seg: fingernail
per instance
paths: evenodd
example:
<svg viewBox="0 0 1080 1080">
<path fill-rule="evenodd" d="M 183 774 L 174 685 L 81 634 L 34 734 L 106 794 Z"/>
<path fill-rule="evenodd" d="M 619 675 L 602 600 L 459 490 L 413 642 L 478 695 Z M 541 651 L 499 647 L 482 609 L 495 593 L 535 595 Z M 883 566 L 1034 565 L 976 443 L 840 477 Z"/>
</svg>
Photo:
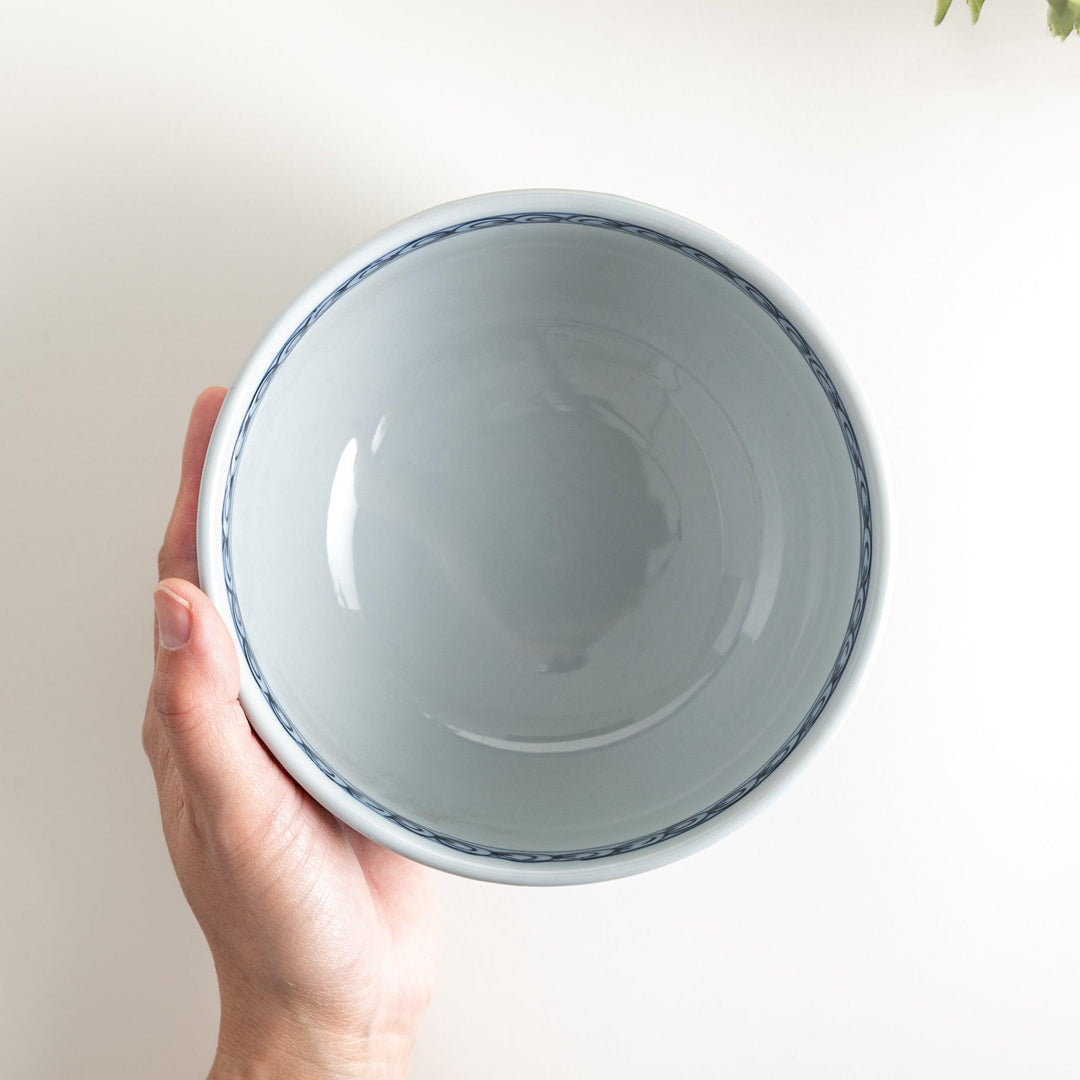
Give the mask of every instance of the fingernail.
<svg viewBox="0 0 1080 1080">
<path fill-rule="evenodd" d="M 153 597 L 158 620 L 159 640 L 162 647 L 171 650 L 179 649 L 188 643 L 191 632 L 191 606 L 187 601 L 160 583 L 155 590 Z"/>
</svg>

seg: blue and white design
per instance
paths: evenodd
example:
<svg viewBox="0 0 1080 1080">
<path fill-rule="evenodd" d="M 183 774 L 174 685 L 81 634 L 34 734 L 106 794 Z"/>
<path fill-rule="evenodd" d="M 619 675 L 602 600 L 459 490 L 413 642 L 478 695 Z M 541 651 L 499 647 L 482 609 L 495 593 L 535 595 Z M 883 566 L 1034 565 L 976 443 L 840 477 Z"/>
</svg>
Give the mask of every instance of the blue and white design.
<svg viewBox="0 0 1080 1080">
<path fill-rule="evenodd" d="M 231 614 L 246 662 L 262 694 L 284 729 L 322 773 L 364 806 L 411 833 L 462 853 L 517 863 L 569 863 L 590 861 L 642 850 L 681 835 L 717 817 L 755 789 L 779 767 L 808 734 L 840 682 L 858 636 L 869 593 L 873 547 L 873 535 L 870 491 L 862 454 L 848 412 L 827 370 L 800 332 L 764 293 L 711 255 L 660 232 L 628 222 L 599 216 L 568 213 L 519 213 L 478 218 L 426 234 L 385 253 L 343 282 L 306 316 L 274 357 L 247 406 L 231 456 L 222 508 L 222 549 L 225 585 Z M 520 851 L 488 847 L 436 832 L 377 803 L 340 776 L 302 737 L 276 698 L 263 673 L 249 641 L 234 584 L 231 539 L 231 520 L 235 480 L 250 426 L 274 377 L 308 329 L 346 292 L 387 265 L 415 251 L 454 236 L 489 228 L 537 223 L 592 227 L 625 232 L 676 251 L 723 277 L 751 299 L 775 321 L 805 359 L 829 401 L 843 433 L 857 487 L 861 536 L 859 569 L 855 597 L 843 642 L 829 675 L 814 702 L 789 738 L 756 772 L 735 789 L 697 813 L 663 829 L 606 847 L 561 851 Z"/>
</svg>

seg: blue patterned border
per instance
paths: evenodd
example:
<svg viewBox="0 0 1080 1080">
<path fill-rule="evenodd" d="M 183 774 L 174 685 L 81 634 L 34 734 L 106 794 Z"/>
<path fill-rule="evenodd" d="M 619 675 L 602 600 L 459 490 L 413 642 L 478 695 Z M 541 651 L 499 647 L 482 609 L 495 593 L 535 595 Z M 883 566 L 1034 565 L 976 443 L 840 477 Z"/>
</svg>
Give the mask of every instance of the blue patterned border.
<svg viewBox="0 0 1080 1080">
<path fill-rule="evenodd" d="M 245 412 L 231 456 L 222 510 L 222 549 L 225 584 L 232 616 L 247 664 L 262 694 L 284 729 L 325 776 L 369 809 L 411 833 L 462 853 L 518 863 L 584 862 L 641 850 L 681 835 L 713 819 L 753 791 L 779 767 L 807 735 L 829 701 L 844 672 L 860 630 L 869 590 L 872 556 L 872 520 L 869 487 L 862 455 L 848 412 L 825 367 L 797 328 L 759 289 L 712 256 L 688 244 L 651 229 L 628 222 L 598 216 L 567 213 L 525 213 L 483 217 L 423 235 L 384 254 L 344 281 L 307 315 L 277 353 L 260 382 Z M 843 642 L 827 680 L 793 733 L 765 764 L 739 786 L 699 812 L 658 831 L 605 847 L 549 852 L 512 850 L 478 845 L 434 831 L 377 803 L 340 776 L 302 737 L 271 690 L 248 640 L 234 583 L 231 537 L 231 519 L 237 470 L 254 417 L 274 377 L 308 329 L 345 293 L 389 264 L 413 252 L 455 236 L 494 227 L 537 223 L 594 227 L 627 233 L 672 249 L 720 275 L 749 297 L 777 323 L 806 361 L 833 408 L 847 447 L 858 493 L 861 537 L 860 560 L 855 599 Z"/>
</svg>

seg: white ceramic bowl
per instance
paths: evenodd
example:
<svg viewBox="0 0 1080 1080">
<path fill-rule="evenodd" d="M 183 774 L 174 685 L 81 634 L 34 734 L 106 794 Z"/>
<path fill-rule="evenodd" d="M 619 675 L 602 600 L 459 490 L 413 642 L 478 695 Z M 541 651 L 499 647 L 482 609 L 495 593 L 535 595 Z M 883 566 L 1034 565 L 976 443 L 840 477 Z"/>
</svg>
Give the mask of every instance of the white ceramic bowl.
<svg viewBox="0 0 1080 1080">
<path fill-rule="evenodd" d="M 705 228 L 660 209 L 606 194 L 532 189 L 478 196 L 425 211 L 372 238 L 323 276 L 286 311 L 244 366 L 223 407 L 205 463 L 198 529 L 200 581 L 230 625 L 242 660 L 242 703 L 264 744 L 307 791 L 350 826 L 415 859 L 460 874 L 504 882 L 569 884 L 649 869 L 707 844 L 777 790 L 848 703 L 875 633 L 883 597 L 887 520 L 879 457 L 859 395 L 815 321 L 785 286 L 753 259 Z"/>
</svg>

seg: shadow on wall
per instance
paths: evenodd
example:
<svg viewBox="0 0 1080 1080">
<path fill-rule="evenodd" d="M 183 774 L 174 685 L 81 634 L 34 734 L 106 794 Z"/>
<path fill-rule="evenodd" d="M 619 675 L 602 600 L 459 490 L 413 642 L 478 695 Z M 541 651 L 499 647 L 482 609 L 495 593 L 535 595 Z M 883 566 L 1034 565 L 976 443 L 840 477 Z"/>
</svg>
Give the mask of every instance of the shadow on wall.
<svg viewBox="0 0 1080 1080">
<path fill-rule="evenodd" d="M 17 210 L 4 248 L 15 270 L 14 300 L 0 329 L 4 358 L 3 457 L 12 467 L 6 493 L 36 526 L 5 538 L 8 564 L 23 568 L 4 593 L 7 618 L 20 629 L 4 693 L 16 724 L 8 748 L 22 778 L 5 793 L 18 807 L 19 884 L 8 919 L 26 974 L 7 1020 L 18 1035 L 11 1074 L 41 1076 L 194 1075 L 209 1064 L 217 1015 L 212 969 L 167 863 L 150 773 L 138 741 L 149 673 L 150 602 L 156 554 L 175 489 L 182 430 L 194 396 L 205 384 L 230 381 L 264 329 L 313 276 L 368 234 L 429 202 L 423 188 L 411 192 L 393 177 L 423 175 L 415 163 L 399 160 L 393 145 L 341 157 L 315 134 L 265 122 L 259 134 L 192 124 L 178 101 L 175 115 L 134 110 L 106 112 L 89 95 L 86 103 L 63 102 L 54 116 L 38 110 L 9 151 L 0 190 Z M 70 608 L 71 573 L 78 574 L 83 609 L 94 613 L 92 634 L 58 633 L 59 614 Z M 48 772 L 49 790 L 33 779 Z"/>
</svg>

